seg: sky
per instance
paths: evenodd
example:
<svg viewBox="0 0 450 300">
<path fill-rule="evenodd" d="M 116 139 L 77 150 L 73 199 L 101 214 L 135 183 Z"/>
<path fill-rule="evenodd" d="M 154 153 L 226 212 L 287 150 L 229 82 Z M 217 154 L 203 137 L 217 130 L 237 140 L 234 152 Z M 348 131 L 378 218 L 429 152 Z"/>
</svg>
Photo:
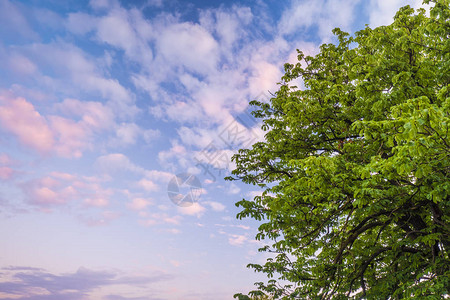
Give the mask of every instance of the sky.
<svg viewBox="0 0 450 300">
<path fill-rule="evenodd" d="M 251 116 L 248 102 L 252 100 L 268 101 L 277 88 L 286 62 L 295 63 L 298 48 L 308 55 L 317 54 L 320 44 L 336 42 L 331 32 L 334 26 L 351 33 L 368 26 L 373 27 L 390 24 L 398 8 L 408 3 L 417 8 L 421 1 L 391 0 L 293 0 L 288 1 L 124 0 L 0 0 L 0 299 L 97 299 L 101 300 L 152 299 L 231 299 L 234 293 L 251 291 L 254 282 L 265 279 L 245 266 L 249 263 L 262 263 L 267 256 L 256 251 L 266 243 L 254 239 L 259 222 L 245 219 L 238 221 L 236 202 L 244 198 L 249 199 L 261 193 L 257 187 L 222 180 L 234 167 L 230 157 L 237 151 L 265 138 L 259 122 Z"/>
</svg>

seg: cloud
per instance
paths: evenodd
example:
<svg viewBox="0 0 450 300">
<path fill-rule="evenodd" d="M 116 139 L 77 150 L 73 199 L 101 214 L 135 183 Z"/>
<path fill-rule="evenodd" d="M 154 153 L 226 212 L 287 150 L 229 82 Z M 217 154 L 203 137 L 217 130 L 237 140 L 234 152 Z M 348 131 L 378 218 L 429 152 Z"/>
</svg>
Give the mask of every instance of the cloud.
<svg viewBox="0 0 450 300">
<path fill-rule="evenodd" d="M 159 187 L 157 184 L 150 180 L 145 178 L 143 178 L 136 184 L 140 187 L 146 191 L 156 191 L 160 188 Z"/>
<path fill-rule="evenodd" d="M 97 196 L 93 198 L 86 198 L 84 199 L 84 203 L 89 206 L 98 207 L 103 207 L 108 206 L 109 202 L 108 198 L 107 197 Z"/>
<path fill-rule="evenodd" d="M 9 58 L 8 61 L 8 68 L 19 75 L 24 76 L 35 74 L 37 70 L 37 66 L 29 59 L 25 56 L 17 53 L 12 53 Z"/>
<path fill-rule="evenodd" d="M 163 4 L 163 0 L 147 0 L 147 5 L 150 6 L 161 7 Z"/>
<path fill-rule="evenodd" d="M 174 228 L 169 229 L 165 230 L 169 233 L 174 234 L 180 234 L 181 232 L 181 230 Z"/>
<path fill-rule="evenodd" d="M 228 240 L 229 244 L 235 246 L 240 246 L 244 244 L 248 239 L 248 237 L 244 235 L 230 234 Z"/>
<path fill-rule="evenodd" d="M 31 61 L 38 66 L 41 73 L 37 78 L 44 86 L 49 85 L 53 89 L 56 87 L 66 95 L 77 95 L 81 91 L 89 92 L 98 97 L 99 96 L 106 100 L 109 107 L 117 115 L 121 116 L 122 118 L 134 116 L 139 110 L 135 105 L 135 97 L 133 93 L 122 85 L 117 79 L 109 77 L 108 73 L 103 64 L 99 64 L 99 59 L 91 56 L 75 45 L 65 42 L 59 41 L 46 44 L 40 43 L 36 43 L 26 48 L 19 48 L 17 52 L 24 52 Z"/>
<path fill-rule="evenodd" d="M 100 170 L 104 172 L 111 173 L 127 171 L 140 174 L 143 174 L 145 170 L 141 167 L 134 164 L 130 160 L 126 155 L 119 153 L 113 153 L 104 155 L 97 158 L 95 164 Z"/>
<path fill-rule="evenodd" d="M 149 24 L 143 21 L 143 18 L 141 13 L 135 10 L 127 11 L 121 8 L 116 8 L 111 10 L 108 15 L 99 19 L 96 30 L 97 30 L 97 38 L 102 41 L 125 51 L 126 56 L 131 59 L 143 63 L 151 63 L 153 58 L 151 49 L 146 42 L 146 36 L 141 34 L 153 31 Z M 131 24 L 132 20 L 133 20 L 139 24 Z"/>
<path fill-rule="evenodd" d="M 55 142 L 53 134 L 47 123 L 45 118 L 37 112 L 32 104 L 23 98 L 17 98 L 7 94 L 2 93 L 0 96 L 0 121 L 3 127 L 17 137 L 21 143 L 42 153 L 47 153 L 52 149 Z"/>
<path fill-rule="evenodd" d="M 111 142 L 112 145 L 127 146 L 133 145 L 140 139 L 144 140 L 148 144 L 154 143 L 155 141 L 161 134 L 159 130 L 149 129 L 145 130 L 141 128 L 135 123 L 120 123 L 116 128 L 116 137 Z"/>
<path fill-rule="evenodd" d="M 182 214 L 185 215 L 195 216 L 200 217 L 205 213 L 206 210 L 207 209 L 197 202 L 198 203 L 193 203 L 193 205 L 185 207 L 177 207 L 177 211 Z"/>
<path fill-rule="evenodd" d="M 177 131 L 178 134 L 183 144 L 188 145 L 196 146 L 198 148 L 204 148 L 208 146 L 211 142 L 218 139 L 218 132 L 212 129 L 198 128 L 194 127 L 190 128 L 185 126 L 181 126 Z"/>
<path fill-rule="evenodd" d="M 246 193 L 246 197 L 250 198 L 251 199 L 252 199 L 257 196 L 261 196 L 263 192 L 262 190 L 256 190 L 254 191 L 250 191 Z"/>
<path fill-rule="evenodd" d="M 207 204 L 206 205 L 210 206 L 213 211 L 220 212 L 225 210 L 226 208 L 226 206 L 218 202 L 212 201 L 208 201 L 203 203 Z"/>
<path fill-rule="evenodd" d="M 185 147 L 178 142 L 177 140 L 172 141 L 172 146 L 169 150 L 165 150 L 158 153 L 158 158 L 161 164 L 166 168 L 174 170 L 176 169 L 176 166 L 187 167 L 190 161 L 189 157 L 189 153 Z"/>
<path fill-rule="evenodd" d="M 130 146 L 135 144 L 140 139 L 149 144 L 154 142 L 160 135 L 160 131 L 152 129 L 143 129 L 135 123 L 125 122 L 118 124 L 115 121 L 115 116 L 111 108 L 101 102 L 87 101 L 82 101 L 75 99 L 65 99 L 64 101 L 55 105 L 57 110 L 65 115 L 78 118 L 78 126 L 86 130 L 90 133 L 105 133 L 111 131 L 115 131 L 115 137 L 110 140 L 109 144 L 114 147 L 121 146 Z"/>
<path fill-rule="evenodd" d="M 298 1 L 293 1 L 291 7 L 285 10 L 278 24 L 278 30 L 280 35 L 284 36 L 294 34 L 302 30 L 305 31 L 313 26 L 317 26 L 319 37 L 322 42 L 329 42 L 332 35 L 331 30 L 336 27 L 339 27 L 344 30 L 348 30 L 355 16 L 354 9 L 360 0 L 314 0 Z"/>
<path fill-rule="evenodd" d="M 36 40 L 39 38 L 38 34 L 34 31 L 28 22 L 27 18 L 21 10 L 21 6 L 18 2 L 14 3 L 7 0 L 3 0 L 5 1 L 0 1 L 0 34 L 2 37 L 6 37 L 12 40 L 18 40 L 23 39 L 32 40 Z"/>
<path fill-rule="evenodd" d="M 230 183 L 228 188 L 227 193 L 234 195 L 239 193 L 241 189 L 235 184 L 234 183 Z"/>
<path fill-rule="evenodd" d="M 59 156 L 70 158 L 71 157 L 81 157 L 84 151 L 92 148 L 93 138 L 96 134 L 99 134 L 109 130 L 114 123 L 112 111 L 99 102 L 86 101 L 82 101 L 75 99 L 66 99 L 62 102 L 55 105 L 55 109 L 64 115 L 72 117 L 68 118 L 57 115 L 42 115 L 37 111 L 32 103 L 23 98 L 14 96 L 9 92 L 2 92 L 0 95 L 0 122 L 6 130 L 13 134 L 24 145 L 43 154 L 55 153 Z M 70 119 L 75 117 L 77 120 Z"/>
<path fill-rule="evenodd" d="M 65 157 L 82 157 L 82 150 L 86 149 L 89 144 L 90 132 L 81 124 L 69 119 L 64 118 L 57 116 L 48 117 L 54 135 L 58 142 L 54 149 L 58 155 Z"/>
<path fill-rule="evenodd" d="M 121 123 L 116 131 L 116 133 L 117 137 L 121 143 L 126 144 L 135 144 L 138 136 L 139 134 L 139 128 L 136 124 L 132 123 Z"/>
<path fill-rule="evenodd" d="M 44 300 L 57 299 L 87 299 L 95 296 L 91 293 L 103 287 L 120 286 L 125 286 L 138 291 L 145 286 L 159 282 L 166 281 L 173 279 L 172 275 L 160 272 L 156 272 L 152 275 L 146 276 L 129 276 L 117 271 L 97 271 L 81 267 L 75 273 L 53 274 L 42 269 L 26 267 L 8 267 L 1 270 L 3 276 L 0 280 L 0 289 L 3 294 L 2 299 L 15 299 L 36 300 L 40 299 Z"/>
<path fill-rule="evenodd" d="M 194 72 L 204 75 L 209 73 L 216 68 L 219 58 L 218 54 L 219 45 L 209 32 L 199 25 L 185 22 L 171 25 L 165 28 L 161 33 L 157 42 L 157 48 L 166 61 L 171 64 L 183 66 L 188 70 Z"/>
<path fill-rule="evenodd" d="M 163 298 L 155 297 L 148 295 L 144 297 L 129 297 L 117 295 L 108 295 L 101 299 L 104 300 L 163 300 Z"/>
<path fill-rule="evenodd" d="M 132 202 L 127 203 L 127 207 L 130 209 L 138 211 L 147 208 L 150 204 L 151 206 L 152 202 L 151 199 L 141 198 L 135 198 L 130 201 Z"/>
<path fill-rule="evenodd" d="M 201 25 L 217 35 L 221 51 L 227 58 L 231 58 L 232 49 L 237 45 L 239 41 L 248 35 L 248 31 L 244 28 L 251 23 L 254 17 L 251 8 L 234 5 L 229 9 L 221 8 L 204 10 L 200 12 L 199 21 Z"/>
<path fill-rule="evenodd" d="M 81 101 L 77 99 L 68 98 L 54 106 L 59 111 L 68 116 L 75 117 L 79 119 L 83 125 L 93 131 L 99 131 L 111 129 L 114 125 L 114 115 L 111 109 L 107 106 L 100 102 L 90 101 Z"/>
<path fill-rule="evenodd" d="M 142 218 L 137 222 L 140 224 L 145 227 L 152 226 L 159 224 L 174 225 L 179 225 L 182 220 L 182 217 L 177 215 L 175 216 L 171 216 L 166 213 L 150 213 L 146 211 L 140 211 L 138 215 Z"/>
<path fill-rule="evenodd" d="M 67 173 L 57 172 L 51 172 L 41 177 L 22 182 L 19 186 L 25 197 L 25 202 L 29 204 L 47 211 L 52 208 L 63 205 L 67 205 L 72 204 L 87 207 L 105 207 L 109 205 L 109 200 L 112 195 L 112 190 L 104 187 L 96 181 L 98 179 L 89 178 Z"/>
<path fill-rule="evenodd" d="M 389 1 L 377 0 L 371 0 L 368 7 L 369 17 L 369 23 L 372 28 L 384 25 L 388 25 L 392 23 L 394 18 L 395 14 L 400 7 L 407 5 L 417 8 L 421 6 L 422 2 L 421 0 L 408 1 L 404 0 L 393 0 Z"/>
<path fill-rule="evenodd" d="M 4 166 L 0 166 L 0 179 L 5 180 L 12 178 L 15 172 L 12 168 Z"/>
<path fill-rule="evenodd" d="M 174 175 L 174 174 L 167 172 L 156 170 L 145 170 L 145 174 L 146 178 L 149 178 L 150 180 L 159 181 L 166 183 L 172 179 Z"/>
<path fill-rule="evenodd" d="M 11 168 L 11 164 L 12 166 L 14 163 L 10 156 L 5 153 L 0 153 L 0 179 L 5 180 L 11 179 L 15 174 L 16 172 L 15 170 Z"/>
<path fill-rule="evenodd" d="M 78 13 L 70 13 L 66 21 L 66 26 L 69 31 L 75 34 L 83 35 L 94 30 L 96 28 L 98 20 L 94 17 L 88 14 L 84 13 L 76 12 Z"/>
</svg>

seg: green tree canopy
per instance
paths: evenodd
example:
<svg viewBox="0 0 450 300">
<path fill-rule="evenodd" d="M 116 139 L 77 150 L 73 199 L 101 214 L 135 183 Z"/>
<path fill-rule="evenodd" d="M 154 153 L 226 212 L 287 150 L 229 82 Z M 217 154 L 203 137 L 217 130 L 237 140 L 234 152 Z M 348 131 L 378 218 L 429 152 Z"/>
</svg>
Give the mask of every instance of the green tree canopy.
<svg viewBox="0 0 450 300">
<path fill-rule="evenodd" d="M 317 56 L 306 56 L 299 50 L 298 63 L 285 65 L 285 74 L 279 88 L 269 103 L 251 101 L 258 108 L 253 114 L 262 120 L 266 141 L 256 143 L 249 149 L 241 149 L 233 158 L 237 166 L 229 180 L 238 180 L 264 188 L 262 195 L 236 203 L 243 208 L 237 218 L 249 217 L 261 221 L 256 239 L 269 243 L 259 251 L 274 253 L 264 264 L 249 264 L 256 271 L 265 273 L 270 280 L 256 283 L 257 289 L 248 294 L 253 297 L 267 295 L 276 299 L 345 299 L 352 298 L 385 299 L 416 298 L 439 299 L 449 294 L 450 276 L 449 196 L 450 150 L 449 130 L 450 120 L 450 9 L 448 0 L 423 1 L 432 5 L 429 11 L 413 9 L 407 6 L 400 9 L 391 25 L 361 30 L 352 37 L 338 29 L 334 30 L 339 42 L 335 44 L 323 44 Z M 300 79 L 305 86 L 301 89 L 293 84 Z M 248 296 L 236 294 L 240 298 L 248 300 Z"/>
</svg>

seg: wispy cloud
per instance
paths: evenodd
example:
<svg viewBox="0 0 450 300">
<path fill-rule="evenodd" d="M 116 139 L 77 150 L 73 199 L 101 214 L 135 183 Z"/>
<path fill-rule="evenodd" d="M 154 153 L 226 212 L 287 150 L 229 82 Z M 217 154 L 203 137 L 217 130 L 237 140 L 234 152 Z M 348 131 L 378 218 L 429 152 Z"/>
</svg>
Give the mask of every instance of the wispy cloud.
<svg viewBox="0 0 450 300">
<path fill-rule="evenodd" d="M 0 294 L 3 299 L 21 299 L 34 300 L 43 299 L 47 300 L 52 299 L 86 299 L 92 297 L 91 293 L 95 290 L 110 286 L 127 286 L 145 291 L 144 287 L 158 282 L 172 280 L 174 276 L 166 273 L 159 273 L 149 276 L 128 276 L 120 272 L 114 271 L 98 271 L 85 268 L 79 268 L 76 272 L 61 274 L 54 274 L 42 269 L 27 267 L 13 267 L 2 268 L 3 277 L 0 280 Z M 130 299 L 125 296 L 115 296 L 107 295 L 105 299 L 114 299 L 114 297 L 125 297 L 122 299 Z"/>
</svg>

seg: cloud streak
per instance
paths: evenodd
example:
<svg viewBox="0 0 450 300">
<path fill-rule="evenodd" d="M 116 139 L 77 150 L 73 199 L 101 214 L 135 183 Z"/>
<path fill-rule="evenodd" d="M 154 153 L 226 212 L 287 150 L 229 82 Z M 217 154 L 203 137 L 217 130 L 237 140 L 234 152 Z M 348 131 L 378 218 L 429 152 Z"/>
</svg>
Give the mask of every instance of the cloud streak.
<svg viewBox="0 0 450 300">
<path fill-rule="evenodd" d="M 0 288 L 2 299 L 15 299 L 19 298 L 29 300 L 48 299 L 78 299 L 91 298 L 91 293 L 95 290 L 111 286 L 128 286 L 138 290 L 155 283 L 172 280 L 174 277 L 170 274 L 158 272 L 151 276 L 128 276 L 116 271 L 98 271 L 85 268 L 80 268 L 74 273 L 54 274 L 42 269 L 27 267 L 13 267 L 7 267 L 2 269 L 3 277 L 0 281 Z M 107 295 L 105 299 L 113 299 L 120 296 Z M 129 299 L 124 296 L 123 299 Z"/>
</svg>

